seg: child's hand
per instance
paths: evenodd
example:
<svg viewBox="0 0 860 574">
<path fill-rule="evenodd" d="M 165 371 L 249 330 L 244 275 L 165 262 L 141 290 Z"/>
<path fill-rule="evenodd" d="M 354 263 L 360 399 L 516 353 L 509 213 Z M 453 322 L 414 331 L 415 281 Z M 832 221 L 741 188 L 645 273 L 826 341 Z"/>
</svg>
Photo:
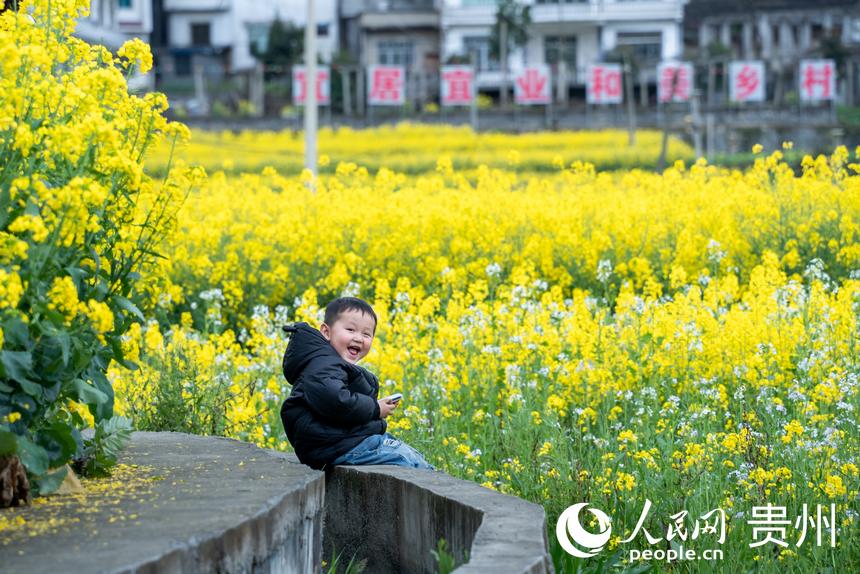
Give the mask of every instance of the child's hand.
<svg viewBox="0 0 860 574">
<path fill-rule="evenodd" d="M 392 403 L 381 399 L 377 401 L 380 407 L 380 418 L 384 419 L 397 407 L 398 403 Z"/>
</svg>

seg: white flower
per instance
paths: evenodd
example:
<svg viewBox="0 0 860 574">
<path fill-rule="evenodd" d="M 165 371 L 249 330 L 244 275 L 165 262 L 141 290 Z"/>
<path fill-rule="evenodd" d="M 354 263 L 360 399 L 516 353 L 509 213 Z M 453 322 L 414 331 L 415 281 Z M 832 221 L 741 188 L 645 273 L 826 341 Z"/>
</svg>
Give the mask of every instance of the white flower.
<svg viewBox="0 0 860 574">
<path fill-rule="evenodd" d="M 216 301 L 224 301 L 225 299 L 221 289 L 215 288 L 203 291 L 199 294 L 200 299 L 207 301 L 213 300 Z"/>
<path fill-rule="evenodd" d="M 597 281 L 603 284 L 607 283 L 612 275 L 613 271 L 612 264 L 610 260 L 606 259 L 602 259 L 598 262 L 597 273 Z"/>
<path fill-rule="evenodd" d="M 727 252 L 721 249 L 721 244 L 716 240 L 712 238 L 709 242 L 707 246 L 708 258 L 709 262 L 714 265 L 718 265 L 724 259 L 727 254 Z"/>
<path fill-rule="evenodd" d="M 811 281 L 820 281 L 829 284 L 830 278 L 824 270 L 825 266 L 824 262 L 819 258 L 813 258 L 808 264 L 802 275 Z"/>
<path fill-rule="evenodd" d="M 360 287 L 356 282 L 349 281 L 342 291 L 342 295 L 340 296 L 347 297 L 357 297 L 360 293 Z"/>
</svg>

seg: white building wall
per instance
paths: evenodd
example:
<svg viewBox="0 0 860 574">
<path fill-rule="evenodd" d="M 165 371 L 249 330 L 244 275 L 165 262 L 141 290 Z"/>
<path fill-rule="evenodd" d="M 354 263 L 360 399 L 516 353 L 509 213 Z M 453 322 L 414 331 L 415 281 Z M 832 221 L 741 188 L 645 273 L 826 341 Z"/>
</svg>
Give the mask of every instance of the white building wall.
<svg viewBox="0 0 860 574">
<path fill-rule="evenodd" d="M 169 0 L 165 5 L 169 20 L 169 37 L 171 47 L 191 47 L 191 23 L 210 23 L 211 44 L 215 47 L 231 47 L 231 72 L 240 72 L 252 69 L 258 63 L 251 53 L 249 25 L 269 25 L 277 18 L 303 28 L 307 19 L 306 9 L 308 0 Z M 315 17 L 317 25 L 325 24 L 329 27 L 327 36 L 318 37 L 317 48 L 324 62 L 330 62 L 337 46 L 337 0 L 315 0 Z"/>
<path fill-rule="evenodd" d="M 251 55 L 248 25 L 271 23 L 277 17 L 303 28 L 307 20 L 307 0 L 260 0 L 253 2 L 245 2 L 241 0 L 233 0 L 232 17 L 234 22 L 233 31 L 235 38 L 233 44 L 233 68 L 238 71 L 252 68 L 256 63 L 256 59 Z M 330 62 L 337 48 L 337 0 L 315 0 L 315 18 L 317 25 L 325 24 L 329 27 L 327 36 L 318 36 L 317 43 L 318 53 L 324 62 Z"/>
<path fill-rule="evenodd" d="M 211 11 L 224 10 L 229 7 L 232 0 L 165 0 L 164 5 L 165 10 L 170 11 L 184 10 L 201 11 Z"/>
<path fill-rule="evenodd" d="M 104 45 L 114 50 L 118 49 L 125 41 L 134 38 L 140 38 L 148 43 L 152 29 L 152 7 L 151 0 L 132 0 L 132 6 L 128 8 L 119 8 L 116 0 L 91 0 L 89 16 L 77 20 L 76 35 L 90 42 Z"/>
<path fill-rule="evenodd" d="M 583 83 L 581 78 L 584 78 L 589 65 L 600 61 L 601 54 L 599 30 L 596 28 L 591 28 L 578 35 L 577 48 L 577 74 L 575 80 L 578 83 Z"/>
<path fill-rule="evenodd" d="M 171 47 L 188 47 L 192 46 L 191 29 L 192 24 L 203 24 L 208 23 L 210 27 L 210 43 L 214 47 L 232 46 L 235 40 L 235 36 L 231 22 L 231 16 L 229 12 L 193 12 L 189 13 L 174 13 L 169 15 L 169 38 Z"/>
<path fill-rule="evenodd" d="M 147 39 L 152 32 L 153 26 L 152 18 L 153 12 L 151 0 L 131 0 L 131 6 L 127 7 L 117 7 L 117 20 L 120 28 L 123 32 L 143 38 Z"/>
<path fill-rule="evenodd" d="M 661 59 L 677 59 L 683 54 L 681 30 L 685 0 L 640 0 L 635 2 L 616 0 L 591 0 L 581 3 L 536 4 L 534 0 L 526 0 L 525 4 L 531 4 L 532 32 L 524 50 L 517 50 L 510 55 L 509 64 L 511 70 L 525 63 L 544 63 L 544 37 L 548 35 L 572 35 L 577 37 L 577 66 L 580 77 L 590 64 L 600 61 L 604 54 L 616 47 L 618 33 L 630 32 L 661 33 Z M 495 19 L 496 6 L 493 0 L 479 3 L 474 0 L 443 0 L 441 10 L 442 60 L 456 54 L 464 54 L 463 36 L 489 36 Z M 479 85 L 490 86 L 500 81 L 500 74 L 480 74 Z M 579 76 L 576 81 L 581 84 Z"/>
<path fill-rule="evenodd" d="M 659 33 L 661 37 L 661 58 L 665 60 L 678 59 L 682 54 L 681 32 L 680 24 L 669 22 L 643 22 L 634 24 L 630 23 L 609 24 L 601 30 L 600 47 L 603 53 L 613 50 L 617 45 L 618 34 L 631 32 L 644 33 Z"/>
</svg>

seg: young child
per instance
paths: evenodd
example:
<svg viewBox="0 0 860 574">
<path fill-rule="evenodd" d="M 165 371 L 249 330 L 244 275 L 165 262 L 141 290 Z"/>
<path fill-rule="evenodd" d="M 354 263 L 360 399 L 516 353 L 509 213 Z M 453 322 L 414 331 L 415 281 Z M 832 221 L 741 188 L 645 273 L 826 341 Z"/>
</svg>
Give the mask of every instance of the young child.
<svg viewBox="0 0 860 574">
<path fill-rule="evenodd" d="M 326 307 L 324 321 L 318 330 L 303 321 L 283 328 L 292 334 L 283 358 L 283 374 L 293 388 L 281 409 L 281 417 L 288 439 L 301 462 L 316 469 L 339 464 L 349 465 L 388 464 L 435 470 L 419 452 L 386 432 L 387 424 L 386 418 L 396 407 L 398 403 L 377 398 L 379 389 L 377 377 L 356 363 L 369 353 L 378 319 L 370 305 L 359 298 L 343 297 L 331 301 Z"/>
</svg>

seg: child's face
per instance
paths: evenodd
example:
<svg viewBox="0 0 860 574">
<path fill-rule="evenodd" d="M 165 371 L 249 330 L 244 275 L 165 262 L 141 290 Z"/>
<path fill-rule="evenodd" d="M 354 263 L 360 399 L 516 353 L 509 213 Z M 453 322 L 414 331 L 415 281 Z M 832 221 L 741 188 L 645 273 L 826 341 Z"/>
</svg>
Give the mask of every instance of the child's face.
<svg viewBox="0 0 860 574">
<path fill-rule="evenodd" d="M 349 310 L 341 313 L 332 326 L 323 323 L 320 327 L 320 331 L 331 344 L 339 355 L 346 361 L 354 364 L 366 356 L 370 349 L 374 335 L 375 323 L 371 316 L 358 310 Z"/>
</svg>

